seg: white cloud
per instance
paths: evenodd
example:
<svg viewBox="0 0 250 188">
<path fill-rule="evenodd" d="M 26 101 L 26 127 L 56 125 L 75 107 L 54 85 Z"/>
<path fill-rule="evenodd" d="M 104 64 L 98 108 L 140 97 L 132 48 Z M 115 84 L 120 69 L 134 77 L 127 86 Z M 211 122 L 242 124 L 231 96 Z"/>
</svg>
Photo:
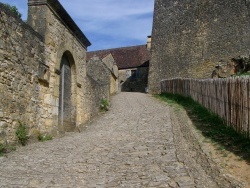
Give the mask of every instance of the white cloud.
<svg viewBox="0 0 250 188">
<path fill-rule="evenodd" d="M 70 14 L 74 18 L 76 22 L 82 29 L 92 43 L 92 47 L 88 48 L 92 50 L 107 48 L 107 46 L 117 47 L 124 46 L 135 45 L 136 43 L 141 44 L 146 43 L 146 37 L 151 34 L 152 25 L 153 9 L 154 0 L 97 0 L 75 0 L 73 4 L 72 1 L 62 0 L 61 2 Z M 92 39 L 98 38 L 101 36 L 108 38 L 106 43 L 101 39 L 98 41 Z M 114 45 L 107 45 L 107 43 L 111 43 Z M 101 43 L 105 43 L 106 45 L 101 45 Z"/>
<path fill-rule="evenodd" d="M 63 4 L 66 9 L 77 17 L 80 17 L 88 19 L 95 19 L 107 21 L 108 20 L 117 20 L 124 17 L 124 16 L 137 15 L 148 13 L 152 12 L 153 8 L 153 0 L 75 0 L 73 4 L 72 1 L 64 0 L 59 1 Z"/>
<path fill-rule="evenodd" d="M 138 44 L 142 44 L 146 43 L 146 37 L 151 34 L 154 0 L 76 0 L 72 1 L 66 0 L 60 0 L 60 2 L 79 27 L 90 40 L 93 45 L 88 49 L 95 50 L 100 49 L 133 45 Z M 19 10 L 23 15 L 23 19 L 26 19 L 27 11 L 27 0 L 2 0 L 2 2 L 17 6 Z"/>
</svg>

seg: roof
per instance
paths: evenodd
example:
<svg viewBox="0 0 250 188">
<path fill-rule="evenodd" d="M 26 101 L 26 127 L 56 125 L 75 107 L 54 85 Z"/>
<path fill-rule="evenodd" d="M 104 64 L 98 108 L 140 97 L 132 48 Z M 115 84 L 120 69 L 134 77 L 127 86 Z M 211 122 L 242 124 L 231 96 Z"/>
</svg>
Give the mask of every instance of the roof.
<svg viewBox="0 0 250 188">
<path fill-rule="evenodd" d="M 29 0 L 28 3 L 29 6 L 43 5 L 47 5 L 54 10 L 62 21 L 71 31 L 74 35 L 80 42 L 83 46 L 87 47 L 91 45 L 90 41 L 87 38 L 77 25 L 73 20 L 71 17 L 60 3 L 58 0 Z"/>
<path fill-rule="evenodd" d="M 92 57 L 97 56 L 102 59 L 108 55 L 108 54 L 112 54 L 113 57 L 117 66 L 118 66 L 118 69 L 124 69 L 140 67 L 145 67 L 149 66 L 150 53 L 149 52 L 147 49 L 146 45 L 140 45 L 136 46 L 126 47 L 110 49 L 95 51 L 87 52 L 87 61 L 91 59 Z"/>
</svg>

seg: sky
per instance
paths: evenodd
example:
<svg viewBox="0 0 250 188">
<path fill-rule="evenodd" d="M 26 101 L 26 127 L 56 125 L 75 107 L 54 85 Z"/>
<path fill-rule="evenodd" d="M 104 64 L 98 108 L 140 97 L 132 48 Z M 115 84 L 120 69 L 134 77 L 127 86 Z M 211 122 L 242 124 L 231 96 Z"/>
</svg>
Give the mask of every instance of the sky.
<svg viewBox="0 0 250 188">
<path fill-rule="evenodd" d="M 87 51 L 91 51 L 137 45 L 146 44 L 147 36 L 151 35 L 153 18 L 154 0 L 71 0 L 59 0 L 59 1 L 92 44 Z M 27 19 L 27 4 L 28 0 L 0 0 L 0 2 L 9 4 L 17 7 L 22 16 L 23 21 Z"/>
</svg>

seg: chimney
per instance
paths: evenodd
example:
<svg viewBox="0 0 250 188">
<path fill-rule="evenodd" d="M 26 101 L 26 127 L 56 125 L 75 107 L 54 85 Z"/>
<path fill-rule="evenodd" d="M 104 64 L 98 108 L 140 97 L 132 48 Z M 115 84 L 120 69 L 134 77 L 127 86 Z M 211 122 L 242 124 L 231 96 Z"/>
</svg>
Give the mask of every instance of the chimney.
<svg viewBox="0 0 250 188">
<path fill-rule="evenodd" d="M 150 50 L 151 48 L 151 36 L 147 36 L 147 49 Z"/>
</svg>

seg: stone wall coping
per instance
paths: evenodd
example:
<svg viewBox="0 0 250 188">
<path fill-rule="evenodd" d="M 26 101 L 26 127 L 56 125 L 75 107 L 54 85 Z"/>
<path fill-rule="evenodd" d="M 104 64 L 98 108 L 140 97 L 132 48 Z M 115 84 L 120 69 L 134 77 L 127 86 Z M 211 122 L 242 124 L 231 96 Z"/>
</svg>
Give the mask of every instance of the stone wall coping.
<svg viewBox="0 0 250 188">
<path fill-rule="evenodd" d="M 58 0 L 29 0 L 28 2 L 28 6 L 46 5 L 54 11 L 61 20 L 64 25 L 68 28 L 81 43 L 83 46 L 87 47 L 91 45 L 90 41 L 87 38 L 83 33 L 64 8 L 60 3 Z"/>
</svg>

